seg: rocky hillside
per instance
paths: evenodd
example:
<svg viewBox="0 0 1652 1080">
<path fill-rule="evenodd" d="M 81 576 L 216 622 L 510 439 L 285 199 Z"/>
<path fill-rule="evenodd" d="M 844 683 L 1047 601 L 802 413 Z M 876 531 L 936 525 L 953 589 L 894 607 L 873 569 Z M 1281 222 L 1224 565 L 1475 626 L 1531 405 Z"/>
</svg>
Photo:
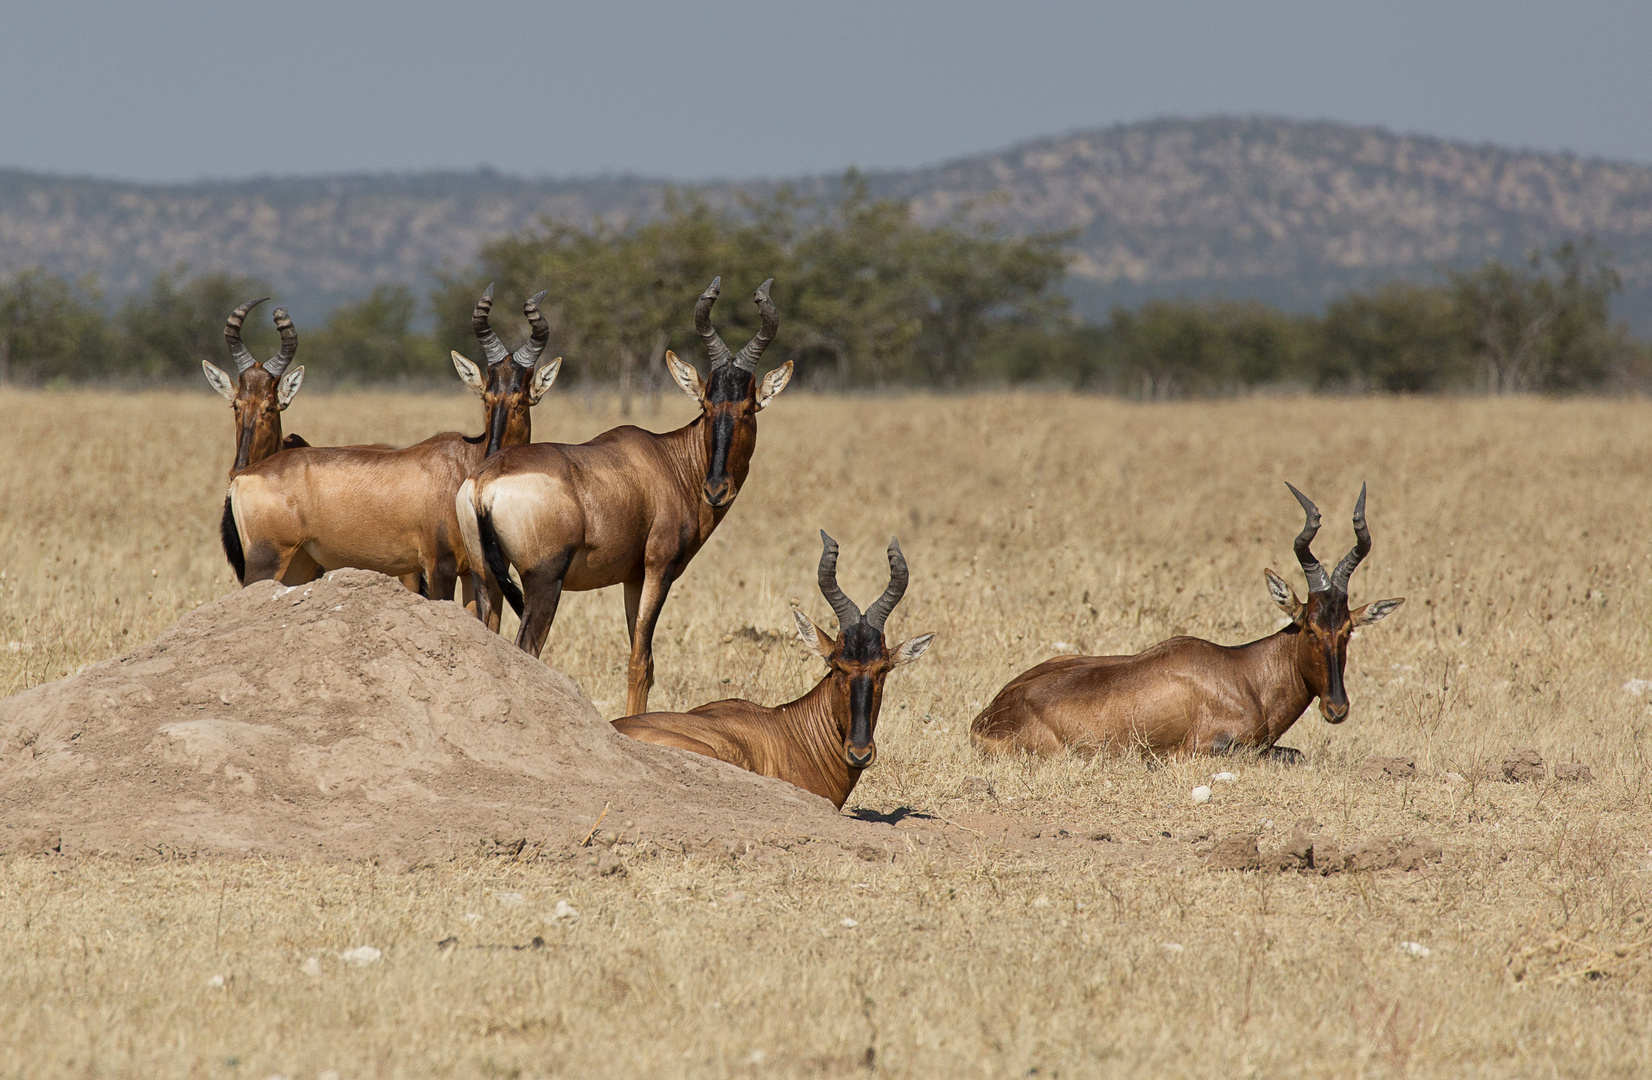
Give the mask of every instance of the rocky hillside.
<svg viewBox="0 0 1652 1080">
<path fill-rule="evenodd" d="M 1652 329 L 1652 167 L 1466 144 L 1325 122 L 1219 118 L 1138 123 L 1044 139 L 930 168 L 868 176 L 874 192 L 908 199 L 926 221 L 968 211 L 1017 230 L 1076 229 L 1072 292 L 1084 312 L 1156 295 L 1224 293 L 1306 308 L 1351 285 L 1477 262 L 1492 255 L 1518 259 L 1530 247 L 1591 234 L 1616 253 L 1627 286 L 1621 309 L 1643 330 Z M 423 282 L 433 267 L 467 261 L 488 238 L 528 227 L 543 214 L 574 220 L 647 214 L 659 206 L 667 185 L 629 177 L 538 182 L 489 172 L 262 179 L 168 185 L 144 185 L 0 171 L 0 272 L 36 264 L 66 274 L 94 273 L 113 296 L 139 288 L 158 270 L 175 263 L 261 275 L 301 314 L 318 319 L 328 306 L 387 281 Z M 804 191 L 829 194 L 836 178 L 804 178 L 793 182 Z M 713 202 L 728 202 L 736 188 L 723 183 L 701 189 Z"/>
</svg>

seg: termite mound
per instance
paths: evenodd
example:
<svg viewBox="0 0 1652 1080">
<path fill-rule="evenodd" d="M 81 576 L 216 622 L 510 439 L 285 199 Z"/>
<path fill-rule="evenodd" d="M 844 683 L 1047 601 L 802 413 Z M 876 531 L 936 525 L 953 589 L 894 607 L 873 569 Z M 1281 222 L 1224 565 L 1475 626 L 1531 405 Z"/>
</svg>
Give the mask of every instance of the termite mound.
<svg viewBox="0 0 1652 1080">
<path fill-rule="evenodd" d="M 344 569 L 291 590 L 265 581 L 201 606 L 143 648 L 0 702 L 0 826 L 60 834 L 62 852 L 132 856 L 236 854 L 407 862 L 479 850 L 566 852 L 595 828 L 679 848 L 781 835 L 857 847 L 891 829 L 840 817 L 823 798 L 713 761 L 619 737 L 568 677 L 519 651 L 454 603 L 426 601 L 379 573 Z"/>
</svg>

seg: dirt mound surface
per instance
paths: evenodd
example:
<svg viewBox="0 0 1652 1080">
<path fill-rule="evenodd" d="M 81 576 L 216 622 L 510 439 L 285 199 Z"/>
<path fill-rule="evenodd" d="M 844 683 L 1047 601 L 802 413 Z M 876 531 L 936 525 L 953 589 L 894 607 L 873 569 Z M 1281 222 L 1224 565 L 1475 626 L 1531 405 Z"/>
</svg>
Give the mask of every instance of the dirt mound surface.
<svg viewBox="0 0 1652 1080">
<path fill-rule="evenodd" d="M 453 603 L 426 601 L 379 574 L 347 569 L 295 589 L 262 582 L 203 606 L 133 653 L 0 702 L 0 836 L 0 851 L 60 847 L 64 853 L 230 853 L 416 861 L 479 848 L 520 850 L 525 842 L 555 852 L 581 840 L 596 826 L 675 847 L 812 838 L 853 847 L 890 842 L 894 830 L 845 818 L 813 794 L 706 759 L 634 742 L 615 733 L 569 678 L 522 653 Z"/>
<path fill-rule="evenodd" d="M 1232 834 L 1216 842 L 1206 856 L 1209 868 L 1216 870 L 1255 870 L 1329 874 L 1386 870 L 1417 871 L 1441 860 L 1442 848 L 1429 838 L 1417 836 L 1381 836 L 1364 838 L 1345 845 L 1329 834 L 1320 832 L 1316 824 L 1306 821 L 1297 825 L 1288 839 L 1277 851 L 1261 852 L 1254 833 Z"/>
</svg>

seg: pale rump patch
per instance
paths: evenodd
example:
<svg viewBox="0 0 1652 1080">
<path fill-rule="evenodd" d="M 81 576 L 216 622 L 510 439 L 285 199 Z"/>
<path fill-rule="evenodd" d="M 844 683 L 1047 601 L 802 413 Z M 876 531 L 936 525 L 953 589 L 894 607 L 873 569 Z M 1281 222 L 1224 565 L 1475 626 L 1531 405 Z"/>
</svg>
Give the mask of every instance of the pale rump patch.
<svg viewBox="0 0 1652 1080">
<path fill-rule="evenodd" d="M 519 473 L 493 478 L 481 491 L 481 502 L 488 513 L 507 559 L 514 565 L 519 555 L 542 550 L 552 537 L 579 536 L 582 531 L 569 531 L 566 516 L 578 513 L 577 503 L 561 479 L 541 473 Z M 562 514 L 547 514 L 546 511 L 566 507 Z"/>
<path fill-rule="evenodd" d="M 473 479 L 467 478 L 461 485 L 455 499 L 455 511 L 461 537 L 469 564 L 473 568 L 485 567 L 485 558 L 481 546 L 474 503 L 475 485 Z"/>
</svg>

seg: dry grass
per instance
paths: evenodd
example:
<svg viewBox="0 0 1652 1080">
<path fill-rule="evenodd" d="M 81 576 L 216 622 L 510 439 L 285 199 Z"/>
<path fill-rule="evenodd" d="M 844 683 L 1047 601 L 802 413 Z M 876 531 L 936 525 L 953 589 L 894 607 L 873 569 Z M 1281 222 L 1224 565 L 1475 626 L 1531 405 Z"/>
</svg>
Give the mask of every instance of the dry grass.
<svg viewBox="0 0 1652 1080">
<path fill-rule="evenodd" d="M 970 827 L 967 857 L 918 848 L 891 865 L 789 859 L 762 869 L 702 855 L 632 860 L 628 877 L 578 881 L 567 866 L 477 861 L 396 877 L 373 869 L 229 861 L 145 864 L 11 857 L 0 869 L 0 1075 L 396 1076 L 789 1075 L 1645 1075 L 1652 1066 L 1652 694 L 1625 691 L 1629 679 L 1652 679 L 1652 410 L 1637 402 L 1271 400 L 1150 407 L 1054 396 L 821 398 L 789 393 L 763 416 L 758 461 L 740 503 L 672 595 L 657 639 L 657 708 L 735 694 L 774 702 L 812 685 L 819 664 L 789 642 L 788 599 L 825 618 L 813 577 L 821 525 L 843 542 L 842 581 L 864 603 L 883 585 L 882 545 L 898 532 L 914 572 L 891 633 L 940 632 L 928 656 L 890 679 L 878 761 L 849 808 Z M 226 408 L 209 396 L 0 393 L 0 692 L 11 693 L 121 651 L 230 585 L 215 534 L 231 434 Z M 1299 515 L 1280 481 L 1291 478 L 1326 509 L 1322 557 L 1340 555 L 1358 482 L 1370 480 L 1375 552 L 1354 578 L 1355 600 L 1403 594 L 1409 603 L 1350 650 L 1351 721 L 1337 729 L 1305 717 L 1284 741 L 1308 752 L 1303 767 L 1231 764 L 1240 779 L 1201 807 L 1186 798 L 1210 763 L 979 762 L 966 747 L 968 719 L 1002 682 L 1065 642 L 1088 652 L 1131 651 L 1183 631 L 1235 643 L 1275 628 L 1260 569 L 1289 570 Z M 1446 862 L 1423 873 L 1316 876 L 1205 873 L 1188 853 L 1200 838 L 1260 829 L 1264 845 L 1305 816 L 1350 836 L 1423 833 L 1446 845 Z M 411 441 L 441 427 L 479 427 L 468 396 L 299 396 L 287 425 L 315 441 Z M 612 716 L 623 701 L 623 616 L 615 591 L 565 599 L 550 655 Z M 1592 766 L 1592 785 L 1507 785 L 1478 779 L 1513 744 Z M 555 392 L 537 414 L 538 438 L 581 439 L 617 421 L 608 402 Z M 1416 756 L 1414 781 L 1368 781 L 1357 766 L 1370 753 Z M 342 967 L 338 952 L 365 943 L 385 953 L 370 967 Z M 672 399 L 646 425 L 679 423 L 690 406 Z M 547 921 L 559 898 L 580 909 L 578 920 Z"/>
</svg>

